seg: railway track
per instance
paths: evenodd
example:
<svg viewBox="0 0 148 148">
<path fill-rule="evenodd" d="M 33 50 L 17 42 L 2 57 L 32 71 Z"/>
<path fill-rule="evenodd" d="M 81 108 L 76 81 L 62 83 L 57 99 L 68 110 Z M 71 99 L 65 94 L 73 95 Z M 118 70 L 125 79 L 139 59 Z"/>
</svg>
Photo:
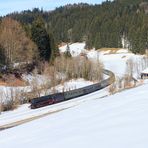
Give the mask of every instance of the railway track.
<svg viewBox="0 0 148 148">
<path fill-rule="evenodd" d="M 53 111 L 49 111 L 40 115 L 36 115 L 32 117 L 30 117 L 20 120 L 13 122 L 3 125 L 0 126 L 0 131 L 7 129 L 23 124 L 34 120 L 39 119 L 46 116 L 62 111 L 70 108 L 75 106 L 77 105 L 72 105 L 74 106 L 67 107 Z M 101 86 L 104 86 L 100 89 L 102 89 L 113 83 L 114 83 L 115 79 L 115 75 L 113 74 L 114 73 L 108 70 L 104 70 L 103 72 L 104 74 L 109 76 L 110 77 L 106 79 L 101 82 L 100 81 L 100 85 L 101 83 L 105 84 Z"/>
<path fill-rule="evenodd" d="M 70 107 L 66 107 L 68 108 L 64 108 L 54 111 L 50 111 L 46 113 L 44 113 L 41 115 L 37 115 L 33 117 L 31 117 L 17 121 L 10 123 L 0 126 L 0 131 L 15 127 L 16 126 L 29 122 L 34 120 L 39 119 L 43 117 L 45 117 L 49 115 L 54 114 L 67 109 L 72 108 Z"/>
</svg>

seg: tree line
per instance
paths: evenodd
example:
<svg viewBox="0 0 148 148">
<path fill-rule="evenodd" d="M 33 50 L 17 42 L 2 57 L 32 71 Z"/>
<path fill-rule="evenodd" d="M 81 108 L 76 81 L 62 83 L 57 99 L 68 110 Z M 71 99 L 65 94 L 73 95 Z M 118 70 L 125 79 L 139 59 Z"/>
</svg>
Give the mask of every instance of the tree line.
<svg viewBox="0 0 148 148">
<path fill-rule="evenodd" d="M 57 8 L 53 11 L 44 11 L 37 8 L 30 10 L 23 11 L 19 13 L 17 12 L 10 14 L 4 17 L 0 18 L 0 60 L 1 64 L 5 64 L 28 61 L 52 61 L 59 53 L 57 45 L 63 42 L 79 42 L 86 41 L 86 48 L 93 48 L 93 47 L 97 49 L 105 47 L 112 47 L 119 48 L 123 47 L 122 41 L 126 42 L 126 47 L 128 47 L 132 52 L 137 53 L 144 53 L 145 49 L 148 48 L 148 0 L 128 0 L 116 0 L 112 2 L 108 0 L 99 5 L 90 5 L 83 3 L 68 5 Z"/>
<path fill-rule="evenodd" d="M 15 20 L 10 17 L 5 17 L 1 19 L 0 24 L 0 65 L 3 66 L 3 65 L 12 66 L 17 63 L 33 63 L 33 62 L 37 63 L 41 61 L 44 62 L 49 62 L 55 58 L 55 57 L 58 53 L 58 49 L 54 41 L 54 39 L 51 33 L 46 29 L 44 21 L 41 17 L 37 17 L 32 23 L 32 24 L 27 26 L 22 24 L 16 20 Z"/>
<path fill-rule="evenodd" d="M 147 48 L 148 44 L 148 0 L 115 0 L 112 2 L 108 0 L 99 5 L 90 5 L 83 3 L 68 5 L 57 8 L 53 11 L 44 11 L 36 8 L 31 11 L 30 10 L 19 13 L 15 13 L 8 15 L 11 17 L 26 25 L 32 25 L 32 23 L 37 16 L 41 16 L 44 20 L 46 25 L 46 29 L 51 31 L 53 33 L 55 41 L 58 44 L 62 42 L 75 42 L 86 41 L 86 47 L 89 48 L 95 47 L 97 49 L 104 47 L 115 47 L 119 48 L 123 47 L 122 40 L 126 41 L 128 47 L 132 52 L 137 53 L 144 53 L 145 48 Z"/>
</svg>

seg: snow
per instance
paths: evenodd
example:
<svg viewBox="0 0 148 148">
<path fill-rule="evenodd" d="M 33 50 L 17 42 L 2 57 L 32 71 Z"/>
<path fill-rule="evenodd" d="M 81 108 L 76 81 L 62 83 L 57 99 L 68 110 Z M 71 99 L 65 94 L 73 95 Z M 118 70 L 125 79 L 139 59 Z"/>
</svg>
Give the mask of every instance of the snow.
<svg viewBox="0 0 148 148">
<path fill-rule="evenodd" d="M 67 82 L 65 82 L 62 86 L 61 84 L 55 87 L 54 89 L 58 91 L 59 92 L 67 91 L 76 89 L 80 88 L 93 84 L 93 82 L 89 81 L 87 81 L 81 78 L 82 79 L 77 79 L 75 80 L 73 79 Z"/>
<path fill-rule="evenodd" d="M 147 75 L 148 71 L 148 68 L 144 69 L 141 73 L 146 73 Z"/>
<path fill-rule="evenodd" d="M 44 148 L 48 147 L 59 148 L 69 148 L 69 147 L 73 148 L 77 147 L 78 148 L 82 147 L 89 148 L 91 147 L 96 148 L 100 147 L 103 148 L 126 148 L 132 148 L 130 147 L 139 148 L 148 148 L 148 143 L 147 139 L 148 135 L 148 120 L 147 116 L 148 112 L 148 103 L 147 94 L 148 84 L 129 90 L 101 99 L 100 100 L 96 93 L 96 99 L 91 100 L 84 102 L 66 110 L 62 111 L 40 119 L 6 130 L 0 132 L 0 145 L 4 148 L 14 147 L 16 148 L 23 147 L 21 148 L 29 147 Z"/>
<path fill-rule="evenodd" d="M 114 72 L 117 77 L 123 77 L 127 72 L 127 61 L 130 60 L 131 60 L 136 63 L 141 63 L 142 61 L 143 56 L 139 55 L 135 55 L 135 54 L 129 52 L 128 49 L 121 49 L 115 50 L 115 53 L 112 53 L 111 50 L 112 49 L 100 50 L 101 51 L 93 49 L 89 50 L 89 51 L 85 49 L 85 43 L 75 43 L 70 45 L 70 51 L 73 57 L 80 55 L 80 53 L 86 53 L 88 59 L 93 60 L 99 60 L 104 64 L 104 68 L 105 68 Z M 66 50 L 67 45 L 60 47 L 60 52 L 65 52 Z M 139 73 L 136 72 L 136 68 L 135 67 L 134 74 L 134 75 L 136 78 L 139 77 Z M 140 71 L 144 70 L 143 69 L 142 66 L 139 70 Z M 114 52 L 114 49 L 113 50 Z"/>
<path fill-rule="evenodd" d="M 25 73 L 22 77 L 22 79 L 29 83 L 30 84 L 34 83 L 34 82 L 38 84 L 39 85 L 41 85 L 45 83 L 46 81 L 47 83 L 48 77 L 44 75 L 34 74 L 35 75 L 31 74 L 27 74 L 27 76 Z"/>
<path fill-rule="evenodd" d="M 81 78 L 82 79 L 71 80 L 64 83 L 56 86 L 53 88 L 49 89 L 45 91 L 40 92 L 40 96 L 42 96 L 53 93 L 53 91 L 56 92 L 60 92 L 72 90 L 74 89 L 83 87 L 93 84 L 93 82 L 89 81 L 87 81 Z M 11 100 L 12 96 L 14 96 L 18 93 L 23 92 L 30 92 L 31 90 L 31 86 L 19 87 L 12 87 L 0 86 L 0 94 L 1 94 L 0 98 L 0 102 L 6 102 L 10 100 Z M 39 86 L 45 83 L 50 83 L 49 80 L 49 78 L 45 76 L 37 75 L 36 76 L 32 75 L 23 75 L 23 79 L 27 81 L 30 85 L 37 85 L 38 83 L 38 87 Z"/>
<path fill-rule="evenodd" d="M 135 88 L 122 91 L 113 95 L 109 96 L 108 88 L 74 99 L 68 101 L 34 110 L 28 108 L 29 104 L 26 104 L 13 111 L 5 112 L 0 115 L 0 126 L 22 120 L 23 119 L 29 118 L 41 115 L 45 113 L 51 113 L 50 115 L 12 128 L 6 130 L 0 131 L 0 146 L 3 148 L 8 148 L 12 147 L 17 148 L 25 148 L 26 146 L 29 148 L 35 147 L 36 148 L 45 148 L 49 147 L 56 148 L 83 148 L 99 148 L 97 147 L 105 148 L 148 148 L 148 117 L 147 119 L 148 111 L 148 102 L 147 95 L 148 85 L 148 81 L 144 81 L 144 84 L 140 86 Z M 70 45 L 70 49 L 74 56 L 78 56 L 82 52 L 86 52 L 87 56 L 90 60 L 94 60 L 98 59 L 103 62 L 105 68 L 110 70 L 114 72 L 118 77 L 122 77 L 126 73 L 127 63 L 128 60 L 138 61 L 140 63 L 143 57 L 144 56 L 136 55 L 130 53 L 125 49 L 121 49 L 116 52 L 116 54 L 111 54 L 109 50 L 99 52 L 93 49 L 89 51 L 84 50 L 85 44 L 83 43 L 76 43 Z M 91 84 L 91 82 L 87 82 L 82 79 L 79 80 L 68 82 L 64 85 L 57 86 L 57 89 L 63 89 L 62 87 L 68 88 L 66 86 L 73 88 L 78 87 L 82 87 Z M 65 52 L 66 46 L 60 48 L 61 52 Z M 64 111 L 57 112 L 53 114 L 51 112 L 62 110 Z M 135 71 L 134 70 L 134 75 L 137 75 Z"/>
<path fill-rule="evenodd" d="M 12 99 L 13 95 L 14 97 L 20 93 L 27 92 L 29 92 L 33 89 L 31 88 L 33 84 L 34 85 L 38 84 L 38 86 L 39 86 L 45 83 L 48 83 L 49 81 L 48 77 L 36 74 L 37 75 L 30 75 L 32 74 L 26 75 L 24 74 L 22 77 L 22 79 L 26 81 L 27 83 L 28 81 L 28 86 L 20 86 L 16 87 L 6 86 L 0 86 L 0 102 L 4 102 L 4 103 Z"/>
<path fill-rule="evenodd" d="M 18 93 L 24 92 L 28 92 L 32 89 L 28 86 L 24 87 L 14 87 L 4 86 L 0 86 L 0 102 L 6 103 L 7 101 L 12 100 L 12 97 L 16 97 L 15 96 L 20 94 Z"/>
<path fill-rule="evenodd" d="M 35 109 L 37 110 L 30 110 L 29 106 L 31 105 L 29 104 L 21 105 L 19 108 L 13 111 L 6 112 L 2 112 L 2 114 L 0 116 L 0 126 L 4 126 L 3 125 L 12 123 L 18 121 L 23 120 L 27 118 L 32 118 L 30 117 L 38 116 L 44 114 L 48 112 L 52 112 L 60 110 L 65 108 L 70 107 L 81 102 L 85 101 L 90 99 L 90 98 L 81 97 L 74 100 L 72 100 L 65 102 L 57 104 L 52 106 L 48 106 L 43 108 Z M 64 90 L 62 89 L 68 90 L 72 90 L 72 89 L 84 87 L 90 85 L 94 82 L 86 81 L 83 79 L 76 79 L 78 80 L 73 80 L 66 82 L 62 85 L 59 85 L 55 87 L 55 90 L 59 91 L 57 92 L 61 92 Z M 101 97 L 108 95 L 108 91 L 107 89 L 103 89 L 101 94 L 99 91 L 98 96 Z M 94 96 L 95 99 L 97 97 L 94 94 L 98 93 L 96 92 L 91 94 L 87 96 L 89 97 L 90 95 L 92 100 Z"/>
<path fill-rule="evenodd" d="M 80 53 L 81 53 L 86 50 L 84 49 L 85 47 L 85 43 L 74 43 L 69 45 L 71 55 L 74 57 L 80 55 Z M 65 52 L 66 50 L 67 45 L 66 45 L 64 46 L 63 46 L 59 48 L 61 52 Z"/>
<path fill-rule="evenodd" d="M 89 51 L 85 49 L 85 43 L 76 43 L 69 45 L 70 47 L 70 51 L 73 57 L 80 55 L 80 53 L 86 53 L 87 57 L 91 60 L 95 60 L 99 59 L 104 65 L 105 68 L 110 70 L 114 72 L 115 73 L 117 77 L 123 77 L 127 72 L 126 73 L 127 64 L 127 60 L 131 59 L 135 61 L 141 62 L 142 56 L 135 55 L 131 53 L 129 53 L 127 49 L 120 49 L 116 51 L 116 54 L 111 54 L 111 49 L 107 50 L 96 51 L 95 49 L 89 50 Z M 2 92 L 1 98 L 4 102 L 6 100 L 10 100 L 11 95 L 9 95 L 13 90 L 13 92 L 17 91 L 21 92 L 22 91 L 29 92 L 31 89 L 31 87 L 27 86 L 29 87 L 6 87 L 2 86 L 1 88 L 0 86 L 0 92 Z M 38 84 L 38 86 L 39 86 L 46 83 L 50 83 L 50 79 L 45 76 L 37 75 L 33 75 L 29 74 L 31 75 L 23 75 L 23 79 L 28 82 L 29 85 L 34 85 Z M 67 90 L 76 88 L 76 86 L 74 85 L 70 87 L 72 88 L 65 88 L 68 86 L 58 86 L 61 92 L 63 89 Z M 62 52 L 66 51 L 66 49 L 67 45 L 60 47 L 60 51 Z M 140 76 L 140 73 L 138 73 L 134 72 L 134 77 L 137 78 Z M 64 74 L 59 74 L 58 77 L 64 77 Z M 141 72 L 144 68 L 145 67 L 141 67 Z M 51 93 L 51 90 L 48 90 L 48 93 Z M 44 95 L 45 94 L 44 92 L 40 95 Z M 6 96 L 7 94 L 7 98 Z"/>
<path fill-rule="evenodd" d="M 91 51 L 87 53 L 88 58 L 92 60 L 97 60 L 97 59 L 101 61 L 103 64 L 105 69 L 112 70 L 110 71 L 114 72 L 117 77 L 123 77 L 127 72 L 127 61 L 130 60 L 134 62 L 132 63 L 137 63 L 142 61 L 143 56 L 139 55 L 136 55 L 132 53 L 130 53 L 125 49 L 120 49 L 122 50 L 118 50 L 115 54 L 107 54 L 103 51 L 100 52 L 95 50 L 91 50 Z M 135 67 L 134 72 L 133 72 L 137 79 L 138 75 L 138 74 L 136 70 L 137 70 L 135 65 Z"/>
</svg>

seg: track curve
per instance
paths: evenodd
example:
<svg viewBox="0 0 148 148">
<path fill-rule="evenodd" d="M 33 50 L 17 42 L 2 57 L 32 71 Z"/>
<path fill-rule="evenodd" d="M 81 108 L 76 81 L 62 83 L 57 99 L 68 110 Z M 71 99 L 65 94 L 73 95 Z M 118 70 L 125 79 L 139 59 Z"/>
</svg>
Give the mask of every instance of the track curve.
<svg viewBox="0 0 148 148">
<path fill-rule="evenodd" d="M 28 118 L 27 118 L 13 122 L 11 122 L 11 123 L 0 126 L 0 131 L 3 130 L 17 126 L 31 121 L 44 117 L 51 114 L 56 113 L 60 111 L 65 110 L 71 107 L 65 107 L 66 108 L 59 109 L 55 111 L 50 111 L 52 112 L 47 111 L 47 113 L 43 113 L 43 114 Z M 97 91 L 102 89 L 112 84 L 112 82 L 113 84 L 115 80 L 115 76 L 114 73 L 108 70 L 104 69 L 103 72 L 104 74 L 109 76 L 108 78 L 98 83 L 97 84 L 101 87 L 97 90 L 95 91 Z M 95 84 L 94 84 L 92 85 L 97 85 Z M 87 86 L 85 87 L 90 87 L 88 86 Z M 74 106 L 70 106 L 72 107 Z"/>
<path fill-rule="evenodd" d="M 108 86 L 109 85 L 110 85 L 115 81 L 115 77 L 113 73 L 111 71 L 104 69 L 103 72 L 104 74 L 110 76 L 104 80 L 103 80 L 100 82 L 90 85 L 77 89 L 67 91 L 53 94 L 39 97 L 31 99 L 30 101 L 31 105 L 31 109 L 34 109 L 50 105 L 65 101 L 69 100 L 82 96 L 86 95 L 99 90 L 104 88 Z"/>
</svg>

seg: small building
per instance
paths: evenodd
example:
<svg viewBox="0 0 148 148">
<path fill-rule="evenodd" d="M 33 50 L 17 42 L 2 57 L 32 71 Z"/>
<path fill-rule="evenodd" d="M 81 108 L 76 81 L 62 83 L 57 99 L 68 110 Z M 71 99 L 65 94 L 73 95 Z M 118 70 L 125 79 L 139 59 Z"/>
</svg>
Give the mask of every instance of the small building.
<svg viewBox="0 0 148 148">
<path fill-rule="evenodd" d="M 141 72 L 141 79 L 148 79 L 148 68 L 147 68 Z"/>
</svg>

